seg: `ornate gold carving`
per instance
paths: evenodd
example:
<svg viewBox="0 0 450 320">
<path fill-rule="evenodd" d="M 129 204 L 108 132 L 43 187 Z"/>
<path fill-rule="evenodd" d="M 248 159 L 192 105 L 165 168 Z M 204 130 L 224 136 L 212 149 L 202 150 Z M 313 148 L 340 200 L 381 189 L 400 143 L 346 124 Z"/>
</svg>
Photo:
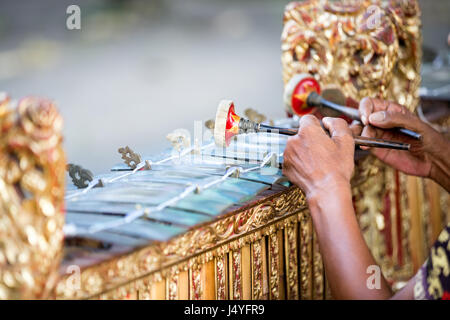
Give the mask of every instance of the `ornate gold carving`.
<svg viewBox="0 0 450 320">
<path fill-rule="evenodd" d="M 241 255 L 240 251 L 232 251 L 232 265 L 233 293 L 233 300 L 237 300 L 241 299 L 242 295 L 242 281 L 241 283 L 242 276 L 241 259 Z"/>
<path fill-rule="evenodd" d="M 201 270 L 199 266 L 194 266 L 194 267 L 190 269 L 191 273 L 191 280 L 190 299 L 193 300 L 198 300 L 202 299 L 202 295 L 201 276 Z"/>
<path fill-rule="evenodd" d="M 319 246 L 316 233 L 314 231 L 313 234 L 313 289 L 313 300 L 322 300 L 324 297 L 324 271 L 322 257 L 319 250 Z"/>
<path fill-rule="evenodd" d="M 26 299 L 47 298 L 57 281 L 59 264 L 61 260 L 64 218 L 63 209 L 65 165 L 65 157 L 61 144 L 62 119 L 53 103 L 43 98 L 27 97 L 20 100 L 16 110 L 9 109 L 9 99 L 5 94 L 0 102 L 0 124 L 2 133 L 0 137 L 0 271 L 0 299 Z"/>
<path fill-rule="evenodd" d="M 97 294 L 108 291 L 121 284 L 127 283 L 132 279 L 136 279 L 149 273 L 161 270 L 162 258 L 160 249 L 158 245 L 152 245 L 116 259 L 99 264 L 94 267 L 87 268 L 81 271 L 80 280 L 80 287 L 78 288 L 71 286 L 66 274 L 58 283 L 56 290 L 56 298 L 74 299 L 88 298 Z"/>
<path fill-rule="evenodd" d="M 151 286 L 154 280 L 155 276 L 153 274 L 150 276 L 148 276 L 138 280 L 134 282 L 134 285 L 138 293 L 138 299 L 141 300 L 150 300 L 153 298 L 151 292 Z"/>
<path fill-rule="evenodd" d="M 366 1 L 362 0 L 349 3 L 344 1 L 333 1 L 310 0 L 301 2 L 293 2 L 287 5 L 284 15 L 284 28 L 282 34 L 282 55 L 283 79 L 286 84 L 294 74 L 307 72 L 315 76 L 320 82 L 322 87 L 337 85 L 347 97 L 357 102 L 366 96 L 375 96 L 396 101 L 414 110 L 418 103 L 418 91 L 420 83 L 421 42 L 420 25 L 420 11 L 416 1 Z"/>
<path fill-rule="evenodd" d="M 167 289 L 168 295 L 168 300 L 177 300 L 178 298 L 178 287 L 179 271 L 175 268 L 174 267 L 168 279 L 168 291 Z"/>
<path fill-rule="evenodd" d="M 411 249 L 409 245 L 409 241 L 411 230 L 411 225 L 410 216 L 408 211 L 407 198 L 407 187 L 406 181 L 407 175 L 403 174 L 399 172 L 399 193 L 400 199 L 399 199 L 401 210 L 401 221 L 402 225 L 401 244 L 403 248 L 403 267 L 401 273 L 403 273 L 402 278 L 406 276 L 411 277 L 414 273 L 412 261 Z"/>
<path fill-rule="evenodd" d="M 263 268 L 261 240 L 256 240 L 252 245 L 252 269 L 253 267 L 252 274 L 252 291 L 253 299 L 256 300 L 262 299 L 263 278 Z"/>
<path fill-rule="evenodd" d="M 269 235 L 274 232 L 297 220 L 298 211 L 305 209 L 305 201 L 303 193 L 297 187 L 291 187 L 285 191 L 266 198 L 262 202 L 251 207 L 230 215 L 226 215 L 215 222 L 187 232 L 166 243 L 153 244 L 149 246 L 112 260 L 81 270 L 81 284 L 78 290 L 69 285 L 67 274 L 59 281 L 56 291 L 56 298 L 89 298 L 107 292 L 120 285 L 141 277 L 165 270 L 165 266 L 176 265 L 180 270 L 186 266 L 185 261 L 189 260 L 189 270 L 196 265 L 200 265 L 215 258 L 217 262 L 216 273 L 218 278 L 217 289 L 218 298 L 225 297 L 227 278 L 220 276 L 226 273 L 226 262 L 221 258 L 230 251 L 239 249 L 246 244 L 253 243 L 265 234 Z M 201 272 L 197 270 L 189 276 L 190 283 L 194 285 L 197 293 L 202 289 L 195 285 Z M 148 296 L 142 287 L 139 291 L 139 297 Z"/>
<path fill-rule="evenodd" d="M 301 299 L 312 299 L 312 224 L 310 215 L 308 211 L 303 211 L 300 215 L 300 235 L 299 239 L 300 243 L 300 285 Z"/>
<path fill-rule="evenodd" d="M 374 258 L 380 265 L 384 271 L 391 269 L 389 261 L 385 259 L 386 255 L 386 246 L 385 237 L 383 236 L 384 224 L 383 210 L 384 208 L 383 201 L 388 201 L 384 198 L 390 195 L 386 194 L 387 189 L 386 187 L 385 172 L 386 168 L 379 163 L 379 161 L 375 161 L 374 164 L 378 169 L 376 175 L 370 177 L 356 188 L 353 188 L 353 194 L 357 216 L 364 238 L 370 249 Z M 388 215 L 390 218 L 390 211 Z"/>
<path fill-rule="evenodd" d="M 174 257 L 179 256 L 184 257 L 199 251 L 205 250 L 212 247 L 225 240 L 231 239 L 249 232 L 249 231 L 265 225 L 270 221 L 286 214 L 297 211 L 306 205 L 303 193 L 295 187 L 291 190 L 297 189 L 298 191 L 282 193 L 277 197 L 272 197 L 253 207 L 224 218 L 207 226 L 190 231 L 178 238 L 174 241 L 170 241 L 164 248 L 164 254 L 169 257 Z"/>
<path fill-rule="evenodd" d="M 279 299 L 280 292 L 279 291 L 279 253 L 279 249 L 278 236 L 276 232 L 272 232 L 269 237 L 269 251 L 270 273 L 270 299 Z"/>
<path fill-rule="evenodd" d="M 227 280 L 226 269 L 227 264 L 225 255 L 221 255 L 216 258 L 216 276 L 217 300 L 223 300 L 227 299 L 227 294 L 226 296 L 227 290 L 226 284 Z"/>
<path fill-rule="evenodd" d="M 287 276 L 287 298 L 291 300 L 295 300 L 299 299 L 299 293 L 298 288 L 299 288 L 298 265 L 298 261 L 297 257 L 298 253 L 297 248 L 297 240 L 298 234 L 297 230 L 298 224 L 295 222 L 285 227 L 285 249 Z"/>
<path fill-rule="evenodd" d="M 127 285 L 121 286 L 107 293 L 103 294 L 98 297 L 99 300 L 134 300 L 138 299 L 139 295 L 139 294 L 136 288 L 136 283 L 132 283 Z"/>
</svg>

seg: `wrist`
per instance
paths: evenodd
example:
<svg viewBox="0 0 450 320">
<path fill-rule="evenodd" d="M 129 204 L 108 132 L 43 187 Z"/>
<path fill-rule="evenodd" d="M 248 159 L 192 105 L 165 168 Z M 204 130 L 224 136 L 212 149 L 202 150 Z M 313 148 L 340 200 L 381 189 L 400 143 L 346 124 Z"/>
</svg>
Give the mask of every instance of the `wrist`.
<svg viewBox="0 0 450 320">
<path fill-rule="evenodd" d="M 433 151 L 431 154 L 431 168 L 429 178 L 436 182 L 442 186 L 449 191 L 450 169 L 450 141 L 440 134 L 436 136 Z"/>
<path fill-rule="evenodd" d="M 312 189 L 305 194 L 307 202 L 310 208 L 315 207 L 328 202 L 333 199 L 339 200 L 348 197 L 349 194 L 351 199 L 351 188 L 350 181 L 342 177 L 338 177 L 329 175 L 320 181 L 317 182 Z"/>
</svg>

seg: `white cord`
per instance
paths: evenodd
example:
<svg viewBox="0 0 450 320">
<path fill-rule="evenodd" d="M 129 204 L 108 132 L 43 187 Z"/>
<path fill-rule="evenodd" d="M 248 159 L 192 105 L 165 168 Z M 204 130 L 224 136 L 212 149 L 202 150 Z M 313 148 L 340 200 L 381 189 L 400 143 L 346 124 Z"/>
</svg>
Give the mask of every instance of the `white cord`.
<svg viewBox="0 0 450 320">
<path fill-rule="evenodd" d="M 122 175 L 109 179 L 102 179 L 103 185 L 117 181 L 133 174 L 137 172 L 148 164 L 144 160 L 137 165 L 135 169 Z M 64 197 L 65 200 L 77 197 L 88 192 L 90 190 L 94 188 L 100 181 L 100 179 L 95 179 L 89 183 L 87 187 L 82 190 L 82 191 L 71 194 Z M 176 156 L 172 156 L 155 162 L 155 164 L 161 164 L 174 159 L 179 158 L 189 153 L 195 149 L 195 147 L 190 147 L 183 150 L 180 154 Z M 215 143 L 211 143 L 202 147 L 200 150 L 211 147 Z M 153 163 L 149 160 L 146 160 L 151 164 Z"/>
<path fill-rule="evenodd" d="M 148 207 L 132 211 L 128 213 L 122 218 L 104 223 L 98 223 L 93 225 L 88 228 L 82 228 L 78 227 L 74 224 L 64 225 L 64 232 L 66 236 L 74 236 L 82 234 L 91 234 L 108 229 L 115 228 L 133 221 L 152 212 L 156 212 L 161 211 L 166 208 L 185 198 L 192 193 L 201 191 L 209 188 L 225 180 L 230 176 L 237 172 L 239 174 L 263 168 L 266 165 L 271 161 L 274 155 L 278 157 L 277 153 L 269 153 L 258 166 L 253 167 L 243 170 L 243 167 L 233 166 L 229 167 L 223 176 L 206 184 L 201 186 L 197 185 L 189 185 L 178 195 L 154 207 Z M 141 162 L 133 171 L 115 178 L 108 180 L 107 183 L 126 177 L 136 172 L 144 166 L 146 162 Z M 94 187 L 100 180 L 96 179 L 91 181 L 87 188 L 77 194 L 66 197 L 66 199 L 83 194 Z M 157 162 L 158 164 L 166 161 L 170 158 Z M 210 147 L 208 145 L 204 147 Z"/>
</svg>

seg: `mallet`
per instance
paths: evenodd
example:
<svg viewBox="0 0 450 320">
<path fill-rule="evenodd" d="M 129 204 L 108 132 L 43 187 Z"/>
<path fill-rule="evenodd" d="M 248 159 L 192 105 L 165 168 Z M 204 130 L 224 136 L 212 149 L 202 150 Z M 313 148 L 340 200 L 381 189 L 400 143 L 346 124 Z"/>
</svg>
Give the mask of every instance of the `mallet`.
<svg viewBox="0 0 450 320">
<path fill-rule="evenodd" d="M 295 129 L 275 127 L 262 124 L 238 116 L 235 112 L 233 100 L 222 100 L 219 104 L 217 111 L 215 120 L 214 135 L 215 142 L 217 146 L 222 147 L 228 146 L 232 137 L 238 134 L 254 132 L 273 132 L 285 135 L 293 135 L 297 134 L 297 130 Z M 396 142 L 379 139 L 356 136 L 354 139 L 356 145 L 381 148 L 386 148 L 404 150 L 409 150 L 410 144 Z"/>
<path fill-rule="evenodd" d="M 321 87 L 315 78 L 308 74 L 297 74 L 288 82 L 285 88 L 284 97 L 285 104 L 295 113 L 300 116 L 306 114 L 311 113 L 315 107 L 323 108 L 327 108 L 354 120 L 361 121 L 358 109 L 356 109 L 344 106 L 346 98 L 341 91 L 337 89 L 324 89 L 321 96 Z M 395 128 L 394 130 L 398 131 L 405 135 L 418 140 L 422 139 L 422 135 L 406 128 Z"/>
</svg>

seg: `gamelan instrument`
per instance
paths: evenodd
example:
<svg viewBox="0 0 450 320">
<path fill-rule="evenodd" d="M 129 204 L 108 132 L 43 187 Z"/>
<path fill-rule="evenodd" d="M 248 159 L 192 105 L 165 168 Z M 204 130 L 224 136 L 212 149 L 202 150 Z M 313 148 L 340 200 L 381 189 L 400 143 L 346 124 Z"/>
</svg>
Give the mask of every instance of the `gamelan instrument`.
<svg viewBox="0 0 450 320">
<path fill-rule="evenodd" d="M 292 136 L 297 134 L 297 129 L 285 128 L 271 126 L 253 121 L 239 116 L 235 113 L 234 104 L 232 100 L 222 100 L 219 104 L 217 111 L 215 120 L 214 137 L 216 144 L 223 147 L 228 146 L 231 138 L 238 134 L 253 132 L 275 132 L 284 135 L 288 135 Z M 409 150 L 410 144 L 379 139 L 358 136 L 354 136 L 355 145 L 382 148 L 405 150 Z M 315 92 L 311 92 L 308 97 L 309 100 Z"/>
<path fill-rule="evenodd" d="M 81 290 L 72 288 L 72 275 L 68 272 L 56 288 L 56 296 L 76 298 L 189 299 L 232 299 L 299 298 L 298 248 L 297 227 L 303 222 L 305 257 L 313 252 L 311 221 L 305 210 L 304 196 L 283 177 L 280 168 L 287 137 L 269 133 L 255 133 L 238 136 L 227 149 L 216 146 L 212 137 L 193 145 L 184 145 L 187 137 L 178 131 L 168 136 L 175 146 L 157 157 L 143 158 L 128 147 L 118 149 L 126 163 L 112 167 L 111 173 L 93 176 L 80 167 L 71 165 L 69 169 L 74 182 L 81 188 L 70 187 L 65 196 L 66 219 L 66 257 L 61 267 L 64 272 L 73 265 L 82 265 Z M 312 282 L 304 288 L 303 297 L 310 299 L 314 295 L 322 299 L 327 295 L 322 263 L 317 256 L 314 264 L 305 261 L 303 274 L 309 279 L 314 269 L 319 276 L 313 292 Z"/>
<path fill-rule="evenodd" d="M 173 147 L 157 155 L 143 156 L 127 146 L 118 150 L 123 161 L 104 174 L 96 175 L 76 163 L 67 164 L 62 146 L 62 120 L 54 104 L 45 98 L 25 97 L 13 108 L 7 95 L 0 96 L 0 299 L 297 299 L 328 299 L 332 297 L 315 233 L 303 192 L 283 177 L 281 167 L 287 135 L 272 132 L 296 133 L 293 118 L 277 119 L 267 127 L 262 116 L 252 109 L 245 113 L 249 121 L 234 114 L 231 102 L 225 103 L 217 122 L 207 120 L 205 132 L 198 131 L 192 138 L 183 130 L 176 130 L 167 136 Z M 340 105 L 353 106 L 367 95 L 396 101 L 413 111 L 419 102 L 421 42 L 419 9 L 416 1 L 334 1 L 311 0 L 287 4 L 282 35 L 282 75 L 285 86 L 298 74 L 310 74 L 309 82 L 324 99 Z M 420 178 L 406 176 L 358 150 L 359 155 L 351 182 L 355 212 L 363 235 L 374 258 L 395 291 L 424 263 L 431 236 L 435 236 L 448 209 L 448 194 L 440 193 L 438 186 Z M 375 4 L 380 8 L 379 25 L 372 29 L 369 5 Z M 301 114 L 304 110 L 294 101 L 285 105 L 289 114 Z M 336 101 L 337 94 L 330 94 L 330 88 L 340 90 L 346 103 Z M 330 105 L 321 99 L 320 105 Z"/>
<path fill-rule="evenodd" d="M 346 98 L 339 89 L 334 88 L 330 88 L 323 90 L 322 95 L 320 86 L 317 80 L 312 76 L 308 74 L 296 74 L 287 84 L 284 93 L 284 100 L 298 116 L 310 113 L 317 107 L 322 108 L 327 108 L 335 112 L 335 113 L 343 115 L 353 120 L 361 121 L 359 112 L 357 109 L 344 106 Z M 419 140 L 422 138 L 420 134 L 405 128 L 395 128 L 394 130 L 414 139 Z M 330 97 L 327 99 L 323 96 Z M 382 147 L 380 144 L 378 147 Z"/>
</svg>

